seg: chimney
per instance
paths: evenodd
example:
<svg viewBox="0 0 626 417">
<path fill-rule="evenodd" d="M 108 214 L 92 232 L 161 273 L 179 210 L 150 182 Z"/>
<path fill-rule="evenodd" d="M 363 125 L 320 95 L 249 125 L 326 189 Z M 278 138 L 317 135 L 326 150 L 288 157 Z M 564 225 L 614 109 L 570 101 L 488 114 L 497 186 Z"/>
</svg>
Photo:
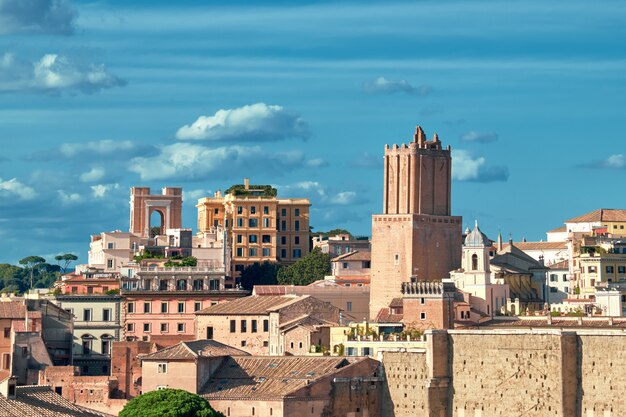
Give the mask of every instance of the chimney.
<svg viewBox="0 0 626 417">
<path fill-rule="evenodd" d="M 7 399 L 16 399 L 16 393 L 17 377 L 11 376 L 0 382 L 0 394 Z"/>
<path fill-rule="evenodd" d="M 244 186 L 245 190 L 249 190 L 249 178 L 244 178 Z"/>
</svg>

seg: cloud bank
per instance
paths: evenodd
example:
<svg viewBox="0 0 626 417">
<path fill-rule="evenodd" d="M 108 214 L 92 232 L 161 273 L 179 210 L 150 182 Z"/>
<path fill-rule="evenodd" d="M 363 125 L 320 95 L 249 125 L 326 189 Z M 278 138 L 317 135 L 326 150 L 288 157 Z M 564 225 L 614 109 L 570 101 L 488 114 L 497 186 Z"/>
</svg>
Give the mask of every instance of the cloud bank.
<svg viewBox="0 0 626 417">
<path fill-rule="evenodd" d="M 425 96 L 433 92 L 433 88 L 427 85 L 415 86 L 411 85 L 407 80 L 390 80 L 381 76 L 373 80 L 363 82 L 363 89 L 366 93 L 373 94 L 387 94 L 402 93 L 419 96 Z"/>
<path fill-rule="evenodd" d="M 461 140 L 467 142 L 484 143 L 488 143 L 493 142 L 498 140 L 498 134 L 494 132 L 485 132 L 469 131 L 460 136 Z"/>
<path fill-rule="evenodd" d="M 33 33 L 40 33 L 66 35 L 74 33 L 74 23 L 77 16 L 77 12 L 70 5 L 68 1 L 64 0 L 0 0 L 0 34 Z"/>
<path fill-rule="evenodd" d="M 459 181 L 479 182 L 484 183 L 502 181 L 507 181 L 509 176 L 508 168 L 505 166 L 488 166 L 485 158 L 481 156 L 477 157 L 473 157 L 470 153 L 464 150 L 452 150 L 452 179 Z"/>
<path fill-rule="evenodd" d="M 262 102 L 233 109 L 223 109 L 210 116 L 201 116 L 193 123 L 179 128 L 176 134 L 176 139 L 183 140 L 229 141 L 236 142 L 262 142 L 277 141 L 292 138 L 306 139 L 310 136 L 308 124 L 297 114 L 289 111 L 278 105 L 267 105 Z"/>
<path fill-rule="evenodd" d="M 623 154 L 612 154 L 607 158 L 602 160 L 598 160 L 587 163 L 579 164 L 579 167 L 585 168 L 598 169 L 626 169 L 626 156 Z"/>
</svg>

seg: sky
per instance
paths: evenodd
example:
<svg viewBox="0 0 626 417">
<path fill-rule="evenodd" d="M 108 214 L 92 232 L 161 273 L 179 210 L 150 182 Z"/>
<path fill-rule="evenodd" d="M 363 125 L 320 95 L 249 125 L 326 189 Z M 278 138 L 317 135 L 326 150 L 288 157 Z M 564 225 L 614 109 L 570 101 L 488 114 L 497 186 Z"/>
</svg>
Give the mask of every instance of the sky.
<svg viewBox="0 0 626 417">
<path fill-rule="evenodd" d="M 280 197 L 302 197 L 311 199 L 311 224 L 316 231 L 341 227 L 359 235 L 371 235 L 371 215 L 382 211 L 384 144 L 409 143 L 417 124 L 431 137 L 435 132 L 453 151 L 452 211 L 468 226 L 478 220 L 483 230 L 494 240 L 499 230 L 517 240 L 545 240 L 545 231 L 561 226 L 566 219 L 600 208 L 626 208 L 623 186 L 626 172 L 626 143 L 622 125 L 626 111 L 626 3 L 622 1 L 379 1 L 154 1 L 0 0 L 0 262 L 14 263 L 31 254 L 49 258 L 72 251 L 85 263 L 91 235 L 113 230 L 129 230 L 129 187 L 181 186 L 184 190 L 184 227 L 197 228 L 196 200 L 249 178 L 251 183 L 276 185 Z"/>
</svg>

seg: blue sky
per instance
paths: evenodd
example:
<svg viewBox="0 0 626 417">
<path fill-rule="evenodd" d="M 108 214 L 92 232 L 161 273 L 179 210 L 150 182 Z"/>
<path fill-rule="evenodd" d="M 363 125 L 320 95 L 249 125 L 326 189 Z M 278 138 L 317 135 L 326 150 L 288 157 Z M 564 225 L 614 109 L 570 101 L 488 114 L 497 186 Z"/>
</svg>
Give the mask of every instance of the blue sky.
<svg viewBox="0 0 626 417">
<path fill-rule="evenodd" d="M 274 184 L 283 197 L 309 197 L 312 202 L 311 223 L 318 231 L 342 226 L 358 234 L 370 235 L 372 214 L 380 212 L 382 204 L 382 158 L 384 145 L 410 141 L 416 124 L 453 147 L 453 212 L 470 225 L 476 219 L 492 238 L 501 230 L 517 239 L 545 240 L 545 231 L 560 226 L 563 220 L 599 208 L 626 208 L 622 185 L 626 167 L 626 146 L 622 126 L 626 109 L 626 3 L 619 1 L 588 2 L 526 1 L 293 2 L 116 1 L 0 0 L 0 262 L 13 262 L 32 253 L 48 257 L 72 251 L 85 261 L 90 234 L 128 228 L 128 198 L 130 186 L 182 186 L 185 191 L 184 226 L 196 227 L 196 199 L 249 177 L 253 183 Z"/>
</svg>

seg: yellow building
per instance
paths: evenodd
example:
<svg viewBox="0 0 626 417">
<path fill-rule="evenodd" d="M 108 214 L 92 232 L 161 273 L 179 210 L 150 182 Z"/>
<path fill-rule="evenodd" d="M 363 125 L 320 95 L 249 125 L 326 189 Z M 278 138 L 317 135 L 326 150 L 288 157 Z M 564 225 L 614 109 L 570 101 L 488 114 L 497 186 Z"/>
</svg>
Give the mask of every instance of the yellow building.
<svg viewBox="0 0 626 417">
<path fill-rule="evenodd" d="M 209 232 L 216 227 L 222 226 L 226 231 L 232 258 L 232 270 L 236 276 L 247 266 L 257 262 L 267 261 L 288 264 L 295 262 L 309 253 L 309 211 L 310 203 L 308 199 L 281 199 L 276 197 L 277 190 L 269 186 L 250 185 L 247 178 L 243 184 L 231 186 L 223 195 L 218 190 L 213 197 L 202 198 L 198 202 L 198 234 Z"/>
<path fill-rule="evenodd" d="M 626 254 L 617 254 L 615 253 L 603 254 L 597 253 L 585 253 L 580 255 L 579 262 L 580 279 L 579 280 L 581 294 L 595 294 L 595 287 L 603 284 L 616 283 L 620 281 L 626 280 Z"/>
</svg>

